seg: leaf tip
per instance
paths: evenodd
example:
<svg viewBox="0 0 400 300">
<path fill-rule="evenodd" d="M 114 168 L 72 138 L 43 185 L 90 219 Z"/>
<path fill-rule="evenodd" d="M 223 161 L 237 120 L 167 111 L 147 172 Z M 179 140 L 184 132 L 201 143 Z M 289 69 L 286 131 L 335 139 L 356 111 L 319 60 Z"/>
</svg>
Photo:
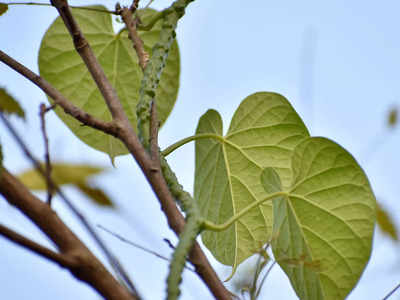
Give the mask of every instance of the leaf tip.
<svg viewBox="0 0 400 300">
<path fill-rule="evenodd" d="M 235 263 L 233 266 L 231 273 L 224 281 L 225 282 L 227 282 L 232 279 L 232 278 L 236 272 L 237 268 L 237 264 Z"/>
<path fill-rule="evenodd" d="M 110 161 L 113 167 L 116 168 L 115 161 L 116 156 L 109 154 Z"/>
</svg>

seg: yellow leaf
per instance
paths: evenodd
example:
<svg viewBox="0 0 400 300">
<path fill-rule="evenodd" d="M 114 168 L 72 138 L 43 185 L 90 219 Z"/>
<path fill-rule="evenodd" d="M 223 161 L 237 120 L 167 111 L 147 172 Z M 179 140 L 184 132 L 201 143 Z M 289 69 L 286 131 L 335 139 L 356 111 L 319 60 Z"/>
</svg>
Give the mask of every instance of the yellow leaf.
<svg viewBox="0 0 400 300">
<path fill-rule="evenodd" d="M 102 189 L 92 187 L 86 184 L 77 184 L 78 189 L 83 193 L 91 200 L 96 204 L 100 205 L 101 206 L 106 206 L 113 207 L 114 205 L 110 198 L 108 197 Z"/>
<path fill-rule="evenodd" d="M 82 164 L 52 163 L 52 169 L 51 176 L 55 183 L 59 185 L 68 184 L 86 184 L 87 179 L 91 176 L 98 174 L 104 171 L 105 168 Z M 30 169 L 17 176 L 27 187 L 33 190 L 46 190 L 47 188 L 45 180 L 42 175 L 38 173 L 36 169 Z"/>
</svg>

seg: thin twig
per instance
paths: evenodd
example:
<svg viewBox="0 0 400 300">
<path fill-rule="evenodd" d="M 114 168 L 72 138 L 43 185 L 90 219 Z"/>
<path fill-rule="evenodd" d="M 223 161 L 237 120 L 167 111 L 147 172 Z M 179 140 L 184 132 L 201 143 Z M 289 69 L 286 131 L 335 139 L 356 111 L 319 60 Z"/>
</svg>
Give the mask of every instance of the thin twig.
<svg viewBox="0 0 400 300">
<path fill-rule="evenodd" d="M 143 72 L 149 60 L 149 55 L 144 49 L 144 44 L 142 40 L 138 34 L 136 29 L 139 20 L 136 16 L 135 20 L 132 15 L 132 10 L 126 7 L 120 8 L 116 7 L 116 11 L 119 12 L 128 30 L 128 36 L 131 40 L 139 61 L 139 65 Z M 134 3 L 133 3 L 131 7 L 134 7 Z"/>
<path fill-rule="evenodd" d="M 39 112 L 41 123 L 41 129 L 43 137 L 45 149 L 45 171 L 46 175 L 47 195 L 47 202 L 50 206 L 51 205 L 52 195 L 54 191 L 54 187 L 51 184 L 51 169 L 52 171 L 50 160 L 49 147 L 49 143 L 48 136 L 46 130 L 45 115 L 48 110 L 47 109 L 45 104 L 41 102 L 40 109 L 40 114 Z"/>
<path fill-rule="evenodd" d="M 175 247 L 169 239 L 165 238 L 163 238 L 163 240 L 168 246 L 170 248 L 173 250 L 175 250 Z"/>
<path fill-rule="evenodd" d="M 154 251 L 137 244 L 112 231 L 106 228 L 101 225 L 97 225 L 98 227 L 115 237 L 121 241 L 130 245 L 134 247 L 144 251 L 166 261 L 170 261 L 170 259 Z M 185 266 L 185 268 L 195 273 L 195 270 L 187 266 Z"/>
<path fill-rule="evenodd" d="M 147 8 L 151 5 L 154 0 L 150 0 L 146 6 L 144 7 Z"/>
<path fill-rule="evenodd" d="M 118 14 L 114 11 L 106 10 L 93 7 L 77 6 L 71 6 L 73 5 L 69 6 L 74 9 L 78 9 L 85 10 L 100 12 L 105 13 L 117 15 Z M 7 3 L 3 3 L 10 6 L 12 5 L 16 5 L 41 6 L 54 6 L 48 3 L 27 2 L 9 2 Z"/>
<path fill-rule="evenodd" d="M 257 282 L 260 274 L 265 266 L 268 262 L 264 255 L 262 255 L 262 252 L 267 250 L 269 246 L 269 244 L 268 243 L 265 247 L 260 249 L 258 258 L 257 259 L 256 266 L 252 282 L 251 286 L 249 290 L 251 296 L 253 296 L 257 289 Z"/>
<path fill-rule="evenodd" d="M 63 267 L 69 268 L 73 268 L 77 266 L 79 262 L 73 259 L 69 256 L 57 253 L 25 237 L 5 226 L 0 223 L 0 235 L 1 235 L 13 242 L 37 254 L 58 264 Z"/>
<path fill-rule="evenodd" d="M 129 9 L 130 9 L 133 14 L 137 9 L 138 9 L 140 0 L 133 0 L 132 3 L 132 4 Z"/>
<path fill-rule="evenodd" d="M 50 185 L 52 185 L 66 205 L 75 215 L 80 221 L 101 249 L 107 258 L 113 268 L 119 276 L 124 279 L 125 282 L 131 290 L 132 293 L 138 298 L 140 298 L 138 293 L 131 280 L 122 266 L 116 257 L 112 253 L 87 220 L 65 195 L 61 189 L 50 177 L 49 179 Z M 20 136 L 12 125 L 2 113 L 0 113 L 0 117 L 5 125 L 19 145 L 28 159 L 32 162 L 34 166 L 41 175 L 46 179 L 46 171 L 42 167 L 40 163 L 33 155 L 25 144 Z"/>
<path fill-rule="evenodd" d="M 271 265 L 266 272 L 266 273 L 262 279 L 259 286 L 257 291 L 256 294 L 256 299 L 258 298 L 261 291 L 261 289 L 263 286 L 266 279 L 270 273 L 273 267 L 275 266 L 276 262 L 277 261 L 273 261 Z"/>
<path fill-rule="evenodd" d="M 392 289 L 382 300 L 386 300 L 390 298 L 388 297 L 391 297 L 400 287 L 400 283 Z"/>
</svg>

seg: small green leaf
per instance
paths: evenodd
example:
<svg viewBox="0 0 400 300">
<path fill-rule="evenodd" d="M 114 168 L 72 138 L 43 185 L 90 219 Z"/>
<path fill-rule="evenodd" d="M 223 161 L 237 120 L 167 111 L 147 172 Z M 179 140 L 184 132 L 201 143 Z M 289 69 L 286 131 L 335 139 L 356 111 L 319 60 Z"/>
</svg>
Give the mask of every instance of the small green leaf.
<svg viewBox="0 0 400 300">
<path fill-rule="evenodd" d="M 136 112 L 140 85 L 142 78 L 142 71 L 139 66 L 137 56 L 128 37 L 127 30 L 115 34 L 113 27 L 111 15 L 99 12 L 75 9 L 73 13 L 76 20 L 92 48 L 106 75 L 117 92 L 123 107 L 134 129 L 137 127 Z M 40 74 L 54 86 L 75 105 L 95 116 L 106 121 L 111 120 L 111 116 L 105 103 L 96 85 L 81 58 L 76 52 L 70 36 L 65 27 L 62 20 L 58 17 L 47 31 L 42 41 L 39 53 L 39 66 Z M 180 62 L 178 46 L 174 40 L 157 92 L 157 101 L 158 117 L 162 125 L 165 122 L 175 103 L 179 85 Z M 117 139 L 86 126 L 82 126 L 78 121 L 63 112 L 62 108 L 56 108 L 56 113 L 78 138 L 90 146 L 106 153 L 112 158 L 128 152 L 125 146 Z M 150 54 L 153 46 L 158 40 L 161 24 L 156 24 L 152 30 L 138 33 L 144 42 L 144 49 Z M 147 18 L 156 12 L 149 9 L 143 12 L 143 18 Z M 104 9 L 103 5 L 94 7 Z"/>
<path fill-rule="evenodd" d="M 295 148 L 292 159 L 293 177 L 291 186 L 288 190 L 288 196 L 273 200 L 274 220 L 272 247 L 275 259 L 286 273 L 299 298 L 303 300 L 315 299 L 334 300 L 344 299 L 356 285 L 370 257 L 375 220 L 375 199 L 366 176 L 361 168 L 350 154 L 339 145 L 328 139 L 312 137 L 303 141 Z"/>
<path fill-rule="evenodd" d="M 0 88 L 0 111 L 10 115 L 16 115 L 23 119 L 25 119 L 25 115 L 24 111 L 19 104 L 4 88 Z"/>
<path fill-rule="evenodd" d="M 52 163 L 52 168 L 51 175 L 56 184 L 60 185 L 69 184 L 79 184 L 86 183 L 89 177 L 96 175 L 104 171 L 105 169 L 101 167 L 94 166 L 82 164 L 74 165 L 76 164 L 58 163 Z M 29 189 L 36 190 L 46 190 L 47 188 L 46 182 L 42 175 L 38 173 L 36 169 L 30 169 L 17 176 Z"/>
<path fill-rule="evenodd" d="M 384 234 L 388 235 L 392 240 L 397 241 L 399 240 L 399 236 L 395 225 L 392 218 L 388 212 L 378 203 L 377 206 L 377 224 L 378 226 Z"/>
<path fill-rule="evenodd" d="M 102 189 L 92 187 L 87 184 L 81 183 L 77 184 L 76 183 L 77 188 L 96 204 L 102 206 L 106 206 L 111 207 L 115 206 L 111 200 Z"/>
<path fill-rule="evenodd" d="M 226 136 L 222 136 L 222 120 L 217 111 L 210 110 L 202 116 L 199 122 L 196 133 L 200 134 L 204 133 L 217 135 L 220 140 L 212 139 L 206 139 L 196 140 L 196 162 L 194 192 L 194 197 L 197 202 L 203 217 L 217 224 L 223 223 L 255 201 L 263 199 L 269 194 L 265 191 L 260 179 L 263 171 L 266 167 L 272 167 L 278 174 L 284 188 L 290 184 L 291 176 L 290 162 L 293 150 L 297 144 L 309 135 L 305 126 L 289 102 L 282 96 L 274 93 L 260 92 L 249 96 L 244 100 L 236 111 L 232 119 L 231 124 Z M 235 272 L 237 265 L 253 254 L 259 251 L 262 246 L 271 239 L 272 225 L 272 206 L 270 201 L 253 209 L 225 231 L 221 232 L 206 231 L 202 233 L 202 241 L 220 263 L 233 266 L 232 274 Z"/>
<path fill-rule="evenodd" d="M 6 13 L 8 9 L 8 4 L 2 3 L 0 3 L 0 16 Z"/>
<path fill-rule="evenodd" d="M 282 190 L 281 183 L 279 176 L 276 171 L 272 168 L 268 167 L 263 170 L 261 174 L 261 182 L 267 194 L 271 194 Z"/>
</svg>

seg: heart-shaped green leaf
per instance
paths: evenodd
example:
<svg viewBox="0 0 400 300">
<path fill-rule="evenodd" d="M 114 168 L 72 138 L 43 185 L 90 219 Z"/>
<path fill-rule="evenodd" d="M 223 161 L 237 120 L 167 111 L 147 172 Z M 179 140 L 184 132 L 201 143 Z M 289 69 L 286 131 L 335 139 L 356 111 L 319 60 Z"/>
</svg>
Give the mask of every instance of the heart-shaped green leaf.
<svg viewBox="0 0 400 300">
<path fill-rule="evenodd" d="M 136 108 L 142 75 L 138 62 L 137 56 L 127 35 L 127 31 L 123 31 L 118 34 L 114 33 L 111 16 L 106 13 L 77 9 L 73 9 L 73 14 L 82 31 L 89 42 L 95 54 L 111 83 L 116 90 L 125 111 L 134 128 L 136 128 Z M 40 74 L 68 98 L 72 103 L 93 115 L 106 121 L 111 119 L 108 109 L 90 74 L 87 70 L 82 60 L 75 50 L 70 36 L 59 16 L 50 27 L 43 38 L 39 54 L 39 64 Z M 174 41 L 157 91 L 157 106 L 159 120 L 164 123 L 173 107 L 176 100 L 179 84 L 180 59 L 176 41 Z M 112 158 L 118 155 L 127 153 L 126 147 L 117 139 L 83 125 L 57 107 L 56 113 L 75 135 L 90 146 L 106 153 Z M 150 54 L 153 45 L 157 42 L 161 24 L 156 24 L 151 31 L 141 32 L 140 36 L 144 43 L 145 50 Z M 151 10 L 141 11 L 142 21 L 145 25 L 147 19 L 156 12 Z M 106 9 L 102 6 L 94 6 L 100 9 Z"/>
<path fill-rule="evenodd" d="M 223 137 L 221 116 L 215 111 L 210 110 L 202 116 L 199 122 L 196 133 L 216 134 L 217 138 L 196 140 L 196 167 L 195 174 L 194 195 L 202 214 L 206 219 L 218 224 L 222 223 L 252 203 L 263 198 L 267 195 L 260 180 L 261 172 L 267 167 L 273 167 L 279 176 L 283 187 L 288 186 L 292 177 L 290 166 L 292 152 L 296 145 L 305 138 L 309 136 L 307 129 L 298 115 L 290 104 L 283 96 L 273 93 L 260 92 L 247 97 L 241 104 L 234 115 L 229 129 L 225 137 Z M 257 252 L 265 243 L 271 239 L 272 223 L 272 206 L 270 201 L 251 210 L 226 230 L 222 232 L 216 232 L 206 231 L 202 233 L 202 241 L 212 253 L 217 260 L 224 264 L 233 266 L 232 275 L 238 264 L 251 255 Z"/>
<path fill-rule="evenodd" d="M 273 199 L 274 221 L 272 247 L 275 258 L 288 276 L 292 285 L 300 299 L 307 300 L 315 299 L 334 300 L 344 299 L 353 288 L 359 279 L 370 257 L 375 218 L 375 199 L 366 176 L 363 171 L 351 155 L 339 145 L 330 140 L 323 138 L 308 138 L 302 142 L 295 148 L 292 159 L 293 179 L 291 185 L 287 190 L 289 196 Z"/>
</svg>

